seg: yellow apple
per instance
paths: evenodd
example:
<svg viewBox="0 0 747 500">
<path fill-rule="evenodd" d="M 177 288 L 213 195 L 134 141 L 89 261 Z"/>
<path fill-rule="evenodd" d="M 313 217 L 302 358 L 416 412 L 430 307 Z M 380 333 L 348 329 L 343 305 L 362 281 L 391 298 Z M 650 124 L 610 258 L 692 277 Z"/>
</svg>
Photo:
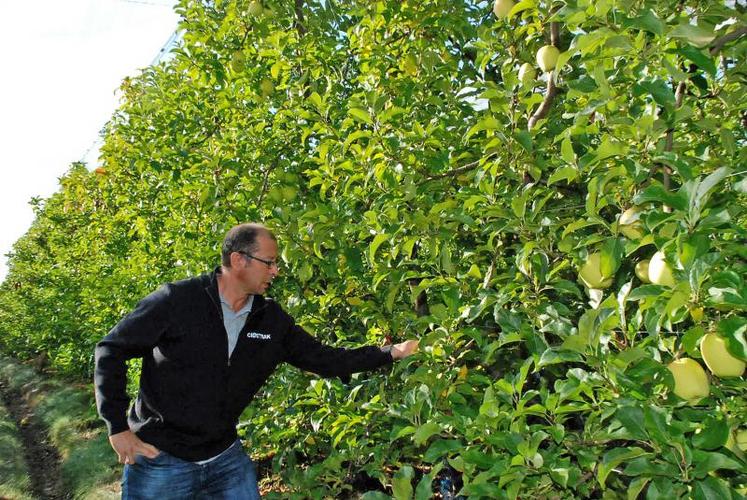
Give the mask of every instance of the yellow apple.
<svg viewBox="0 0 747 500">
<path fill-rule="evenodd" d="M 493 8 L 493 12 L 495 16 L 499 18 L 507 16 L 515 4 L 513 0 L 495 0 Z"/>
<path fill-rule="evenodd" d="M 518 73 L 518 77 L 520 81 L 524 86 L 528 86 L 534 81 L 536 77 L 536 73 L 533 66 L 529 63 L 525 63 L 521 65 Z"/>
<path fill-rule="evenodd" d="M 594 253 L 589 255 L 579 271 L 579 277 L 586 287 L 593 289 L 606 289 L 611 285 L 613 281 L 612 277 L 602 276 L 601 271 L 601 259 L 599 253 Z"/>
<path fill-rule="evenodd" d="M 545 45 L 539 49 L 536 55 L 536 59 L 539 67 L 545 72 L 551 72 L 555 67 L 560 53 L 557 47 L 550 45 Z"/>
<path fill-rule="evenodd" d="M 698 362 L 689 358 L 681 358 L 670 363 L 667 367 L 673 375 L 675 382 L 674 393 L 682 399 L 693 400 L 708 396 L 710 392 L 708 378 L 705 372 Z"/>
<path fill-rule="evenodd" d="M 702 337 L 700 344 L 700 348 L 701 354 L 706 365 L 713 374 L 719 377 L 738 377 L 743 374 L 747 363 L 731 355 L 728 351 L 724 339 L 714 333 L 709 333 Z"/>
<path fill-rule="evenodd" d="M 675 281 L 670 266 L 666 263 L 664 254 L 660 251 L 657 251 L 650 260 L 648 268 L 648 276 L 651 283 L 671 287 L 675 286 Z"/>
<path fill-rule="evenodd" d="M 631 207 L 623 212 L 620 217 L 618 222 L 618 226 L 621 232 L 628 238 L 633 240 L 637 240 L 643 237 L 644 232 L 643 231 L 644 227 L 640 220 L 640 211 L 635 207 Z"/>
<path fill-rule="evenodd" d="M 635 267 L 635 273 L 642 283 L 651 283 L 648 276 L 649 270 L 649 260 L 645 259 L 637 263 Z"/>
</svg>

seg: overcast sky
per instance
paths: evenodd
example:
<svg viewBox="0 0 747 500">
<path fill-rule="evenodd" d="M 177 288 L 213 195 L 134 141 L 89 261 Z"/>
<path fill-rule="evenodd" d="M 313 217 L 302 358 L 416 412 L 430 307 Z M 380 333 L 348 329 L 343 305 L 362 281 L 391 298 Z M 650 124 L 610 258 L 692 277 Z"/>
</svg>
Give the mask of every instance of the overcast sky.
<svg viewBox="0 0 747 500">
<path fill-rule="evenodd" d="M 83 159 L 94 169 L 97 155 L 95 150 L 89 152 L 98 138 L 98 133 L 117 107 L 119 96 L 115 92 L 124 77 L 137 74 L 154 60 L 176 30 L 178 17 L 173 11 L 174 2 L 170 0 L 0 0 L 0 61 L 3 67 L 0 82 L 0 235 L 0 280 L 4 279 L 7 271 L 5 254 L 11 250 L 13 244 L 29 227 L 34 217 L 28 201 L 35 196 L 47 197 L 59 189 L 58 180 L 69 168 L 71 163 Z"/>
</svg>

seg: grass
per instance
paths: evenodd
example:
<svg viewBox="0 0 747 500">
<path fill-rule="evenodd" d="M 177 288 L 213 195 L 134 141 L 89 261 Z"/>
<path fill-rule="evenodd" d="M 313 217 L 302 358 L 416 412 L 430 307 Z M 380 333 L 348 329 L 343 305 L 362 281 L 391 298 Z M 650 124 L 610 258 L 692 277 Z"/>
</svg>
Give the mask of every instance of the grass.
<svg viewBox="0 0 747 500">
<path fill-rule="evenodd" d="M 66 490 L 76 499 L 119 499 L 119 479 L 121 475 L 121 466 L 117 463 L 116 456 L 109 444 L 105 428 L 96 415 L 91 386 L 74 386 L 55 380 L 42 378 L 31 368 L 4 357 L 0 357 L 0 378 L 13 389 L 19 391 L 27 397 L 36 415 L 47 430 L 51 442 L 61 456 L 61 477 Z M 0 496 L 9 496 L 0 489 Z"/>
<path fill-rule="evenodd" d="M 23 455 L 23 450 L 18 430 L 10 415 L 4 406 L 0 403 L 0 457 L 3 457 L 0 461 L 0 498 L 6 498 L 16 500 L 22 500 L 31 499 L 30 488 L 30 481 Z"/>
</svg>

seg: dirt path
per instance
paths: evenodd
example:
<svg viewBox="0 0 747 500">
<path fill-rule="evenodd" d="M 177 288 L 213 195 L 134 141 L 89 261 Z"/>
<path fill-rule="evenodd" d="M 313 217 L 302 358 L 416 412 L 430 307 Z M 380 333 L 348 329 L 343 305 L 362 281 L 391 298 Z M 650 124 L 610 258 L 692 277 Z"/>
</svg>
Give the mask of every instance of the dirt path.
<svg viewBox="0 0 747 500">
<path fill-rule="evenodd" d="M 21 394 L 11 389 L 0 380 L 0 396 L 9 413 L 17 425 L 24 447 L 24 456 L 30 476 L 32 490 L 34 497 L 43 500 L 65 500 L 71 497 L 64 493 L 60 473 L 60 457 L 54 448 L 47 441 L 47 432 L 34 414 L 33 410 Z"/>
</svg>

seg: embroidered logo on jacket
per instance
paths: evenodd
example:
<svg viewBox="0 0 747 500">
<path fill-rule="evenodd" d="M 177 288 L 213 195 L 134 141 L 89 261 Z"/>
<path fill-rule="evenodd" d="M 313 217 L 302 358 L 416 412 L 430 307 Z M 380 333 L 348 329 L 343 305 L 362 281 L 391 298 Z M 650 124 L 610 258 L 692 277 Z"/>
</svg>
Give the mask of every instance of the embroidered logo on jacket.
<svg viewBox="0 0 747 500">
<path fill-rule="evenodd" d="M 246 336 L 251 339 L 266 340 L 270 340 L 272 335 L 268 334 L 264 334 L 255 332 L 248 332 Z"/>
</svg>

